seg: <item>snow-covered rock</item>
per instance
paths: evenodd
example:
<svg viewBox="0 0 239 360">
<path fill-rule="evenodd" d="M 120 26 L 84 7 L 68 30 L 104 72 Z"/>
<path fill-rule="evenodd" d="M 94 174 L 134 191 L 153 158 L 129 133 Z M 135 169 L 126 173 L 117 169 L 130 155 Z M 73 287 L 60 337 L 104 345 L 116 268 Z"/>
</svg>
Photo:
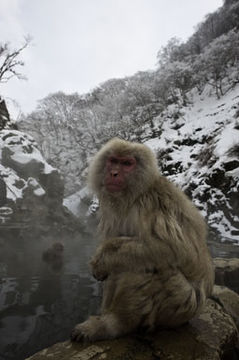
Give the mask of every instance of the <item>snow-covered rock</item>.
<svg viewBox="0 0 239 360">
<path fill-rule="evenodd" d="M 151 134 L 158 134 L 156 138 L 144 139 L 146 144 L 156 152 L 162 173 L 182 188 L 192 199 L 207 219 L 210 227 L 222 239 L 226 238 L 239 241 L 239 86 L 237 86 L 220 99 L 208 95 L 207 91 L 200 95 L 191 92 L 191 106 L 178 108 L 177 104 L 171 105 L 158 117 L 154 119 L 154 127 Z"/>
<path fill-rule="evenodd" d="M 91 202 L 91 197 L 87 189 L 87 187 L 84 187 L 83 189 L 65 198 L 63 203 L 75 216 L 79 217 L 87 212 Z"/>
<path fill-rule="evenodd" d="M 87 187 L 84 187 L 83 189 L 65 198 L 63 202 L 64 206 L 80 221 L 80 223 L 85 225 L 88 230 L 86 231 L 91 232 L 91 230 L 95 231 L 97 220 L 95 214 L 99 206 L 98 199 L 94 197 L 92 199 L 92 195 L 89 191 Z"/>
<path fill-rule="evenodd" d="M 0 223 L 5 224 L 9 222 L 28 223 L 34 218 L 42 223 L 51 214 L 56 217 L 62 210 L 64 185 L 59 172 L 45 161 L 37 147 L 36 143 L 32 137 L 26 134 L 16 130 L 1 130 L 0 134 L 0 192 L 1 200 Z"/>
</svg>

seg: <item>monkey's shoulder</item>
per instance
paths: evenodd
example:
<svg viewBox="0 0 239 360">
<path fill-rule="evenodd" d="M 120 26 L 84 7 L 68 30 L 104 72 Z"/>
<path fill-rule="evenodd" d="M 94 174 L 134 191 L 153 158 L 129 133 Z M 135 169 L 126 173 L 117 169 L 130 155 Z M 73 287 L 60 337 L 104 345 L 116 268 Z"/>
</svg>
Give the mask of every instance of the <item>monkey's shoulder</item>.
<svg viewBox="0 0 239 360">
<path fill-rule="evenodd" d="M 142 199 L 139 199 L 139 203 L 144 205 L 146 211 L 159 211 L 172 216 L 179 217 L 191 217 L 203 220 L 198 210 L 192 202 L 182 190 L 177 186 L 170 181 L 166 177 L 159 175 L 152 185 L 149 188 L 146 192 L 142 194 Z"/>
<path fill-rule="evenodd" d="M 155 180 L 149 187 L 141 196 L 144 200 L 143 199 L 143 203 L 147 203 L 147 199 L 148 199 L 150 203 L 157 207 L 163 206 L 164 207 L 172 207 L 172 203 L 176 204 L 181 203 L 183 202 L 181 201 L 189 201 L 183 191 L 181 190 L 175 185 L 171 182 L 165 177 L 161 175 L 159 175 Z"/>
</svg>

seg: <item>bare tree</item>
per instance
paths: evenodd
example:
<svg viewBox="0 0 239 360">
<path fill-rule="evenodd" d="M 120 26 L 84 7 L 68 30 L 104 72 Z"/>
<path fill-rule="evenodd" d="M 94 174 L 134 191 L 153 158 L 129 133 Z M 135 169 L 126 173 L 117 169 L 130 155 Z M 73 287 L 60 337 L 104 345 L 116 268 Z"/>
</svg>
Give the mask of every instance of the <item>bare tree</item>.
<svg viewBox="0 0 239 360">
<path fill-rule="evenodd" d="M 0 44 L 0 83 L 4 83 L 8 82 L 11 78 L 15 77 L 19 79 L 26 79 L 26 77 L 21 73 L 20 68 L 25 65 L 23 61 L 19 59 L 19 56 L 22 52 L 29 44 L 31 40 L 30 36 L 26 37 L 24 42 L 22 46 L 18 49 L 11 50 L 10 47 L 9 43 Z"/>
</svg>

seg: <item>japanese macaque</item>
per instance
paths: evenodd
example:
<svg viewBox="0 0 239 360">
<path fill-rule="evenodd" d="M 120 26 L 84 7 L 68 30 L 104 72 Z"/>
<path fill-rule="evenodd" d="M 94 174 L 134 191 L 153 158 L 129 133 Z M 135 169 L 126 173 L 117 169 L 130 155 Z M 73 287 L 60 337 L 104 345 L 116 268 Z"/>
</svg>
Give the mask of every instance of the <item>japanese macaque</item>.
<svg viewBox="0 0 239 360">
<path fill-rule="evenodd" d="M 93 316 L 73 329 L 71 336 L 72 340 L 79 341 L 91 341 L 116 338 L 137 330 L 152 331 L 157 328 L 170 328 L 177 327 L 187 322 L 199 313 L 205 303 L 206 298 L 211 295 L 214 279 L 214 273 L 211 259 L 206 243 L 206 228 L 204 220 L 198 211 L 185 194 L 159 173 L 155 156 L 149 148 L 142 144 L 132 143 L 118 139 L 112 139 L 100 150 L 91 163 L 89 171 L 89 185 L 99 198 L 100 206 L 100 212 L 99 233 L 101 242 L 90 264 L 95 278 L 103 282 L 103 295 L 101 315 Z"/>
<path fill-rule="evenodd" d="M 52 270 L 57 271 L 61 269 L 63 265 L 63 260 L 64 246 L 62 243 L 58 242 L 57 242 L 53 244 L 53 245 L 43 252 L 42 256 L 42 260 L 51 266 Z"/>
<path fill-rule="evenodd" d="M 54 261 L 54 260 L 62 257 L 63 255 L 64 247 L 62 243 L 57 242 L 53 244 L 53 245 L 43 252 L 42 259 L 47 262 L 49 262 Z"/>
</svg>

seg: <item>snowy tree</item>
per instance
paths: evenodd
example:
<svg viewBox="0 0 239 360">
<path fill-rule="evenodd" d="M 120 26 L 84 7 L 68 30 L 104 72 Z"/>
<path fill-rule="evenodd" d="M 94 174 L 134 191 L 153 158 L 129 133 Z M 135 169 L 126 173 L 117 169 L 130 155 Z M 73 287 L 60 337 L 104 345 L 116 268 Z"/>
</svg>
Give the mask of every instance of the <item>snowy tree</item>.
<svg viewBox="0 0 239 360">
<path fill-rule="evenodd" d="M 163 67 L 164 66 L 170 62 L 178 61 L 182 61 L 185 58 L 186 54 L 185 50 L 185 46 L 179 38 L 175 37 L 172 37 L 168 42 L 168 43 L 159 50 L 157 56 L 159 67 Z"/>
<path fill-rule="evenodd" d="M 177 103 L 180 97 L 181 98 L 184 106 L 188 105 L 187 104 L 187 98 L 186 93 L 192 88 L 193 82 L 192 84 L 193 78 L 192 69 L 191 65 L 185 62 L 181 61 L 173 61 L 175 62 L 170 62 L 166 64 L 161 68 L 159 69 L 158 76 L 159 77 L 158 81 L 159 85 L 162 89 L 161 94 L 164 98 L 166 105 L 172 102 Z"/>
<path fill-rule="evenodd" d="M 198 82 L 210 84 L 215 90 L 217 97 L 219 98 L 227 91 L 239 81 L 239 33 L 233 30 L 223 35 L 211 42 L 204 52 L 197 57 L 195 61 L 193 66 Z M 233 78 L 230 76 L 233 70 Z"/>
</svg>

